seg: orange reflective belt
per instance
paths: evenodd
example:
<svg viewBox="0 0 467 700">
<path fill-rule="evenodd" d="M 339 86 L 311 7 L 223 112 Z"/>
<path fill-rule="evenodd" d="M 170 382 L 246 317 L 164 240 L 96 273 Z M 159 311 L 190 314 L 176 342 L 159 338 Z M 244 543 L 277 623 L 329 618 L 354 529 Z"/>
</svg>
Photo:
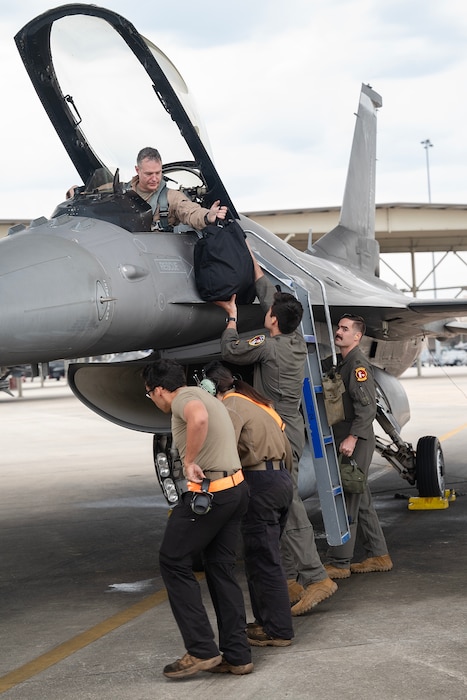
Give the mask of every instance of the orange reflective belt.
<svg viewBox="0 0 467 700">
<path fill-rule="evenodd" d="M 272 407 L 258 402 L 243 394 L 236 392 L 228 392 L 223 398 L 223 400 L 228 397 L 231 396 L 239 397 L 251 402 L 266 411 L 275 421 L 284 432 L 285 428 L 285 423 L 277 412 Z"/>
<path fill-rule="evenodd" d="M 208 490 L 211 493 L 231 488 L 239 484 L 244 480 L 244 476 L 242 470 L 240 469 L 232 475 L 216 480 L 210 482 Z M 187 490 L 193 492 L 202 492 L 201 484 L 187 480 Z"/>
</svg>

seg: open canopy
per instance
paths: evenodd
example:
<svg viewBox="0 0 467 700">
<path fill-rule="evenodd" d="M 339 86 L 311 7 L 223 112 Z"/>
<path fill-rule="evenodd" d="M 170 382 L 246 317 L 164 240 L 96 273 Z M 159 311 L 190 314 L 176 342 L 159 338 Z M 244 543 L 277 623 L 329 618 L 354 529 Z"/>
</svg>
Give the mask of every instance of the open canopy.
<svg viewBox="0 0 467 700">
<path fill-rule="evenodd" d="M 132 178 L 137 153 L 142 147 L 152 146 L 160 150 L 165 170 L 175 182 L 175 186 L 193 187 L 197 184 L 190 176 L 190 166 L 201 175 L 202 182 L 206 185 L 208 202 L 219 199 L 237 214 L 213 164 L 208 137 L 190 91 L 177 69 L 162 51 L 138 33 L 134 26 L 123 17 L 109 10 L 86 4 L 69 4 L 48 11 L 28 23 L 16 35 L 15 40 L 25 66 L 44 107 L 83 182 L 88 182 L 97 170 L 104 169 L 110 181 L 118 167 L 121 181 Z"/>
</svg>

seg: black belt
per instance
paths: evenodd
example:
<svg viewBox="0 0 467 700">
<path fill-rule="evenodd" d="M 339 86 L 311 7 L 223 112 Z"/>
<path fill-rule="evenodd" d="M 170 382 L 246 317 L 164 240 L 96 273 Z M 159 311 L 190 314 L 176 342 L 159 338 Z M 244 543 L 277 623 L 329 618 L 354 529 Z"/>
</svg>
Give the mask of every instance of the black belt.
<svg viewBox="0 0 467 700">
<path fill-rule="evenodd" d="M 247 467 L 244 467 L 245 470 L 250 471 L 255 471 L 278 470 L 285 470 L 286 466 L 284 460 L 266 460 L 259 464 Z"/>
</svg>

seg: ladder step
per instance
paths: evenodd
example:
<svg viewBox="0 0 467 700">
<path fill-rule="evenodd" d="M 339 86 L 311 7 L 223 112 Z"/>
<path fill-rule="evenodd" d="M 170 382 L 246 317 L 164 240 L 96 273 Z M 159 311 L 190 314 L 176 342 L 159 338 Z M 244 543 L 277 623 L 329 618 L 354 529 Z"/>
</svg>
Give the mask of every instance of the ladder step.
<svg viewBox="0 0 467 700">
<path fill-rule="evenodd" d="M 324 409 L 322 393 L 315 394 L 311 388 L 318 377 L 314 376 L 320 370 L 308 365 L 303 386 L 303 396 L 304 414 L 308 425 L 313 458 L 322 513 L 328 543 L 333 546 L 343 544 L 350 537 L 344 494 L 340 483 L 338 463 L 333 434 L 327 422 Z M 321 411 L 317 408 L 321 401 Z"/>
</svg>

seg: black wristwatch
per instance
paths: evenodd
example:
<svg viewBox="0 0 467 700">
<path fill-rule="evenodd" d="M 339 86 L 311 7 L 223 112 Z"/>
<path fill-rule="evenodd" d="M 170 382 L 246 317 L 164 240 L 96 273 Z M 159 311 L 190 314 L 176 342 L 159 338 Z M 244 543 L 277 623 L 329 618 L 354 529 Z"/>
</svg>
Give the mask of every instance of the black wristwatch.
<svg viewBox="0 0 467 700">
<path fill-rule="evenodd" d="M 234 317 L 229 317 L 227 318 L 226 319 L 226 323 L 228 323 L 232 321 L 233 322 L 237 323 L 237 319 Z"/>
</svg>

